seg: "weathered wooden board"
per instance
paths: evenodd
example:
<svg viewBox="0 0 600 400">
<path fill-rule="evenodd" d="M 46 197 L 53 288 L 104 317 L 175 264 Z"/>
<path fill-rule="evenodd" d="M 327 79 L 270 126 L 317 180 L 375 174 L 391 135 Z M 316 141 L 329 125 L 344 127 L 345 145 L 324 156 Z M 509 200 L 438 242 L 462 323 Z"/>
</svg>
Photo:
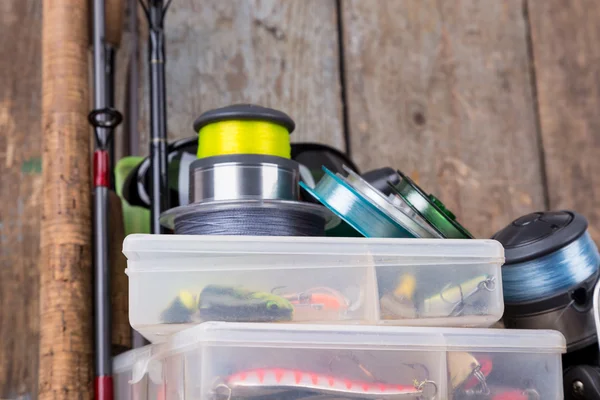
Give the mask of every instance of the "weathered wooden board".
<svg viewBox="0 0 600 400">
<path fill-rule="evenodd" d="M 179 0 L 173 2 L 166 18 L 167 57 L 168 131 L 171 139 L 193 136 L 192 123 L 199 114 L 210 109 L 236 103 L 249 102 L 280 109 L 290 114 L 298 125 L 292 136 L 293 141 L 319 141 L 344 150 L 345 144 L 343 130 L 337 18 L 335 0 L 261 0 L 209 1 Z M 145 67 L 141 83 L 143 87 L 140 116 L 142 150 L 147 153 L 149 114 L 148 72 Z M 146 38 L 142 35 L 142 63 L 146 65 Z"/>
<path fill-rule="evenodd" d="M 585 215 L 590 221 L 589 229 L 596 242 L 600 243 L 600 78 L 599 70 L 600 60 L 600 8 L 597 1 L 591 0 L 529 0 L 529 16 L 531 23 L 533 49 L 538 95 L 540 122 L 548 182 L 549 201 L 551 209 L 573 209 Z"/>
<path fill-rule="evenodd" d="M 521 0 L 481 2 L 474 0 L 451 2 L 428 0 L 342 0 L 342 6 L 347 102 L 352 154 L 362 168 L 393 166 L 412 176 L 424 189 L 437 195 L 477 237 L 487 237 L 519 215 L 544 207 L 545 200 L 527 46 L 527 31 Z"/>
<path fill-rule="evenodd" d="M 40 64 L 42 8 L 41 2 L 35 0 L 1 1 L 0 4 L 0 102 L 0 320 L 0 398 L 16 398 L 21 395 L 30 395 L 32 399 L 37 397 L 37 380 L 39 325 L 39 276 L 38 261 L 42 197 L 40 112 L 41 108 L 41 75 Z"/>
</svg>

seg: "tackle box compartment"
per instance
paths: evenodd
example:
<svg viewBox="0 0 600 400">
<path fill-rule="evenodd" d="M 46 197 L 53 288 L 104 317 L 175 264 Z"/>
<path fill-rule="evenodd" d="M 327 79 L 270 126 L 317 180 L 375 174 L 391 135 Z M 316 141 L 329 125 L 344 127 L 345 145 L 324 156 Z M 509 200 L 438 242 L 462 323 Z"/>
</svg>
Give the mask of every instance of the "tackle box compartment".
<svg viewBox="0 0 600 400">
<path fill-rule="evenodd" d="M 123 251 L 127 257 L 129 282 L 129 315 L 131 326 L 152 342 L 164 341 L 170 335 L 193 325 L 207 321 L 432 326 L 489 327 L 500 319 L 504 309 L 501 272 L 505 252 L 499 242 L 491 240 L 336 238 L 330 237 L 260 237 L 238 236 L 150 235 L 128 235 L 124 242 Z"/>
<path fill-rule="evenodd" d="M 399 399 L 439 400 L 486 399 L 559 400 L 563 398 L 561 354 L 566 350 L 565 338 L 557 331 L 453 328 L 308 325 L 281 325 L 262 323 L 208 322 L 177 333 L 167 341 L 162 351 L 155 353 L 147 365 L 153 372 L 153 384 L 162 386 L 165 400 L 297 399 L 318 398 L 357 398 L 366 400 Z"/>
</svg>

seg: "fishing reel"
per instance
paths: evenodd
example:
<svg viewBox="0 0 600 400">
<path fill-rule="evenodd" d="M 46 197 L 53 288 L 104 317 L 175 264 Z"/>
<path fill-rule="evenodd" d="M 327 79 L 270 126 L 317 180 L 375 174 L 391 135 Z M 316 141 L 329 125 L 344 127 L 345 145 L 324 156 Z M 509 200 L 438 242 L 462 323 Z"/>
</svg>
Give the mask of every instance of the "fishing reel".
<svg viewBox="0 0 600 400">
<path fill-rule="evenodd" d="M 492 237 L 504 245 L 506 262 L 502 269 L 505 304 L 504 324 L 509 328 L 526 329 L 552 329 L 560 331 L 566 337 L 568 353 L 596 343 L 596 329 L 592 304 L 593 291 L 599 276 L 600 255 L 587 230 L 587 220 L 581 215 L 572 211 L 560 211 L 558 212 L 537 212 L 518 218 Z"/>
<path fill-rule="evenodd" d="M 358 173 L 359 169 L 351 159 L 335 148 L 325 145 L 313 143 L 291 143 L 291 159 L 299 163 L 300 180 L 312 187 L 322 176 L 321 166 L 325 166 L 334 171 L 342 171 L 344 164 Z M 198 146 L 198 137 L 194 136 L 170 143 L 167 147 L 168 159 L 170 206 L 175 207 L 188 204 L 189 194 L 189 170 L 192 163 L 197 160 Z M 128 174 L 123 186 L 123 196 L 131 205 L 146 208 L 150 208 L 150 158 L 146 157 Z M 317 202 L 311 197 L 301 190 L 301 200 L 311 202 Z M 378 179 L 378 169 L 371 173 Z"/>
<path fill-rule="evenodd" d="M 519 218 L 492 237 L 505 246 L 506 262 L 502 269 L 505 304 L 504 322 L 507 328 L 530 329 L 552 329 L 560 331 L 567 341 L 567 353 L 563 357 L 564 375 L 564 392 L 566 400 L 600 400 L 600 370 L 598 366 L 597 322 L 599 318 L 597 301 L 600 272 L 600 253 L 587 231 L 587 220 L 577 212 L 569 211 L 532 213 Z"/>
<path fill-rule="evenodd" d="M 165 211 L 161 217 L 161 224 L 179 234 L 275 236 L 324 236 L 326 222 L 330 216 L 323 206 L 300 201 L 300 165 L 291 158 L 290 135 L 295 127 L 294 121 L 286 114 L 280 111 L 253 105 L 233 105 L 204 113 L 194 122 L 194 128 L 198 133 L 197 159 L 189 165 L 187 204 Z"/>
</svg>

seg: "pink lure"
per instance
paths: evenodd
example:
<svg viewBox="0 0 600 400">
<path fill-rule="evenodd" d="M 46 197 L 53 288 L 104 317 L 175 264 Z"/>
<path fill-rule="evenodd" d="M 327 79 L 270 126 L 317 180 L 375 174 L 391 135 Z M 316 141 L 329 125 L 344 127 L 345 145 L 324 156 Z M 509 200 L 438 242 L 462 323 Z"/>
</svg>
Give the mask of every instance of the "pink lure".
<svg viewBox="0 0 600 400">
<path fill-rule="evenodd" d="M 424 384 L 436 385 L 432 382 L 418 383 L 411 385 L 400 385 L 361 381 L 355 381 L 312 372 L 287 369 L 254 369 L 237 373 L 228 377 L 224 384 L 231 392 L 229 397 L 245 396 L 252 397 L 274 392 L 290 390 L 301 390 L 319 393 L 337 394 L 341 395 L 380 398 L 412 398 L 423 393 Z"/>
</svg>

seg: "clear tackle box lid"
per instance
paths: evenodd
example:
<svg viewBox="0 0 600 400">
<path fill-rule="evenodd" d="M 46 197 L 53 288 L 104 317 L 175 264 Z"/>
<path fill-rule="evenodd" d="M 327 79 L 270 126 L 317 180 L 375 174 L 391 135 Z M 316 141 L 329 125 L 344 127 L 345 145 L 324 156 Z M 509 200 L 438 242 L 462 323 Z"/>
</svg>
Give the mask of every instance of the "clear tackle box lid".
<svg viewBox="0 0 600 400">
<path fill-rule="evenodd" d="M 395 350 L 444 351 L 493 352 L 551 353 L 566 353 L 566 340 L 560 332 L 548 330 L 522 330 L 426 327 L 393 327 L 326 325 L 289 325 L 257 323 L 206 322 L 195 327 L 190 328 L 173 335 L 165 344 L 166 353 L 182 353 L 204 345 L 250 347 L 337 348 L 351 349 L 388 348 Z"/>
<path fill-rule="evenodd" d="M 329 267 L 350 267 L 354 265 L 364 265 L 366 255 L 374 265 L 417 265 L 446 264 L 463 265 L 488 263 L 495 264 L 504 263 L 504 250 L 501 244 L 495 240 L 435 239 L 357 238 L 311 237 L 273 237 L 227 236 L 157 235 L 133 234 L 126 237 L 123 244 L 123 252 L 128 258 L 127 274 L 138 271 L 159 270 L 167 269 L 159 260 L 196 257 L 218 257 L 218 263 L 207 263 L 171 265 L 167 268 L 171 271 L 194 270 L 208 270 L 228 268 L 239 269 L 255 269 L 258 263 L 265 269 L 282 269 L 288 267 L 299 267 L 295 264 L 272 262 L 260 256 L 285 256 L 296 255 L 303 268 L 320 267 L 320 256 Z M 241 256 L 247 257 L 246 263 L 233 262 L 228 264 L 227 259 L 236 260 Z M 313 264 L 303 262 L 309 259 L 301 257 L 309 257 Z M 136 261 L 146 261 L 141 265 Z M 156 264 L 147 261 L 156 260 Z"/>
</svg>

